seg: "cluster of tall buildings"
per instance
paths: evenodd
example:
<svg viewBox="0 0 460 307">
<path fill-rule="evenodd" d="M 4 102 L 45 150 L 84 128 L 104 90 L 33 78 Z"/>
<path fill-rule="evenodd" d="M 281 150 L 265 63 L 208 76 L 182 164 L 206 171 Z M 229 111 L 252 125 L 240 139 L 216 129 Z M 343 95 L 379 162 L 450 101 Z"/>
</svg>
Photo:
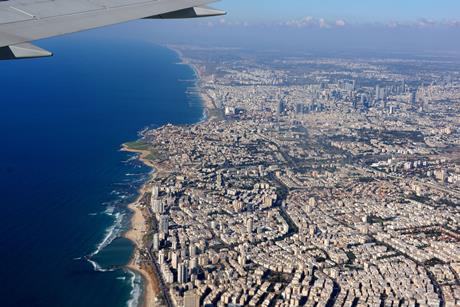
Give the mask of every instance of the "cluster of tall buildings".
<svg viewBox="0 0 460 307">
<path fill-rule="evenodd" d="M 424 88 L 419 82 L 430 77 L 422 72 L 416 76 L 395 74 L 379 61 L 379 68 L 373 63 L 326 60 L 317 62 L 312 76 L 304 76 L 312 84 L 274 85 L 267 79 L 279 74 L 281 80 L 289 69 L 264 71 L 232 67 L 205 88 L 223 109 L 228 109 L 231 118 L 215 119 L 186 127 L 167 126 L 146 132 L 145 140 L 166 159 L 161 161 L 163 177 L 155 179 L 150 205 L 154 218 L 153 251 L 174 303 L 187 306 L 366 306 L 460 306 L 460 287 L 458 283 L 460 256 L 459 232 L 460 170 L 455 149 L 459 147 L 460 83 Z M 342 81 L 337 81 L 336 69 L 330 69 L 331 64 L 343 67 Z M 416 112 L 415 106 L 426 100 L 427 113 Z M 230 111 L 239 108 L 247 110 L 239 114 Z M 238 86 L 230 86 L 239 80 L 244 82 Z"/>
</svg>

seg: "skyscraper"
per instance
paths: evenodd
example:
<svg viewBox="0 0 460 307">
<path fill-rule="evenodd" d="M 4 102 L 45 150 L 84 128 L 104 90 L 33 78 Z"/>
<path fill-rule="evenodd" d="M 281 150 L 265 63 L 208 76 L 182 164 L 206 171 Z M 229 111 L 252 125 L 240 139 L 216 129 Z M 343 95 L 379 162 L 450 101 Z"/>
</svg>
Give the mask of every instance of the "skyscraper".
<svg viewBox="0 0 460 307">
<path fill-rule="evenodd" d="M 246 257 L 246 253 L 244 251 L 239 255 L 238 259 L 238 263 L 242 266 L 245 266 L 246 264 L 247 259 Z"/>
<path fill-rule="evenodd" d="M 303 104 L 299 103 L 297 103 L 296 106 L 296 114 L 301 114 L 303 111 Z"/>
<path fill-rule="evenodd" d="M 196 247 L 195 243 L 191 243 L 189 246 L 189 253 L 190 257 L 194 257 L 196 256 L 198 252 L 197 249 L 197 245 Z"/>
<path fill-rule="evenodd" d="M 196 271 L 196 269 L 198 266 L 198 257 L 191 257 L 189 263 L 191 273 L 192 272 Z"/>
<path fill-rule="evenodd" d="M 216 177 L 216 187 L 219 189 L 223 187 L 224 186 L 224 182 L 222 176 L 221 172 L 220 174 L 219 172 Z"/>
<path fill-rule="evenodd" d="M 159 196 L 159 187 L 157 186 L 153 186 L 152 191 L 152 199 L 157 199 Z"/>
<path fill-rule="evenodd" d="M 158 263 L 161 265 L 165 263 L 165 258 L 166 258 L 164 250 L 161 250 L 158 255 Z"/>
<path fill-rule="evenodd" d="M 166 215 L 162 215 L 161 217 L 160 215 L 159 228 L 160 233 L 165 234 L 169 233 L 168 232 L 169 226 L 169 217 Z"/>
<path fill-rule="evenodd" d="M 386 93 L 386 88 L 382 88 L 378 85 L 377 84 L 375 92 L 376 90 L 375 99 L 377 100 L 381 100 L 385 99 Z"/>
<path fill-rule="evenodd" d="M 159 251 L 160 246 L 160 242 L 158 233 L 154 233 L 153 238 L 153 251 L 155 251 L 155 252 Z"/>
<path fill-rule="evenodd" d="M 161 215 L 165 213 L 165 206 L 164 202 L 163 202 L 159 199 L 152 199 L 151 206 L 153 213 Z"/>
<path fill-rule="evenodd" d="M 286 105 L 285 104 L 283 100 L 281 99 L 278 104 L 277 114 L 280 116 L 281 115 L 285 112 Z"/>
<path fill-rule="evenodd" d="M 364 108 L 368 108 L 369 106 L 369 102 L 366 95 L 364 94 L 362 94 L 361 97 L 361 106 Z"/>
<path fill-rule="evenodd" d="M 188 278 L 188 265 L 186 261 L 184 261 L 178 265 L 177 272 L 177 279 L 178 283 L 182 284 L 187 282 Z"/>
<path fill-rule="evenodd" d="M 411 89 L 410 95 L 410 99 L 409 103 L 412 103 L 410 104 L 415 105 L 417 102 L 417 91 L 418 91 L 417 89 L 413 89 L 412 91 Z"/>
<path fill-rule="evenodd" d="M 178 269 L 179 259 L 180 261 L 179 253 L 176 251 L 175 251 L 171 253 L 171 264 L 172 268 L 177 269 Z"/>
<path fill-rule="evenodd" d="M 253 231 L 253 220 L 252 218 L 248 218 L 246 223 L 247 231 L 250 235 Z"/>
<path fill-rule="evenodd" d="M 156 185 L 152 187 L 152 191 L 151 195 L 150 204 L 151 207 L 153 212 L 158 214 L 162 214 L 163 213 L 161 210 L 160 205 L 161 207 L 161 202 L 159 198 L 159 186 Z"/>
</svg>

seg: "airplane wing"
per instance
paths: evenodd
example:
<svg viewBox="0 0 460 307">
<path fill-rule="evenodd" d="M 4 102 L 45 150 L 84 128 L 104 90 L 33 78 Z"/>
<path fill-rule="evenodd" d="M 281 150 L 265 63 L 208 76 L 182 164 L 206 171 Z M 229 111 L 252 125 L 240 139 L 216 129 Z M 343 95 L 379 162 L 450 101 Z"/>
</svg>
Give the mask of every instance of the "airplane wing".
<svg viewBox="0 0 460 307">
<path fill-rule="evenodd" d="M 0 0 L 0 59 L 12 59 L 51 56 L 51 52 L 42 49 L 29 43 L 31 41 L 66 34 L 143 18 L 188 18 L 224 15 L 225 12 L 213 9 L 205 6 L 217 0 L 5 0 Z"/>
</svg>

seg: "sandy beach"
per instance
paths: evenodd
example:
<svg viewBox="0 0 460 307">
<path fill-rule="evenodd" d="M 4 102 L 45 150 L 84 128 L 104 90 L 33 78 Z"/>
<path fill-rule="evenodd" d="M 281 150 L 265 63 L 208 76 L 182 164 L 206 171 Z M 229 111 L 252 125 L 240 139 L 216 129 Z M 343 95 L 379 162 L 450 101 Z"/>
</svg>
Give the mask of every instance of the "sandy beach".
<svg viewBox="0 0 460 307">
<path fill-rule="evenodd" d="M 144 245 L 144 237 L 147 231 L 147 221 L 144 214 L 144 211 L 139 202 L 147 192 L 147 186 L 143 186 L 139 194 L 139 198 L 127 207 L 134 213 L 131 219 L 131 229 L 123 235 L 124 237 L 132 241 L 136 247 L 134 254 L 130 262 L 127 266 L 127 268 L 141 275 L 144 280 L 144 294 L 143 301 L 145 307 L 159 306 L 156 303 L 156 298 L 160 293 L 159 282 L 150 264 L 144 263 L 140 260 L 140 251 Z"/>
<path fill-rule="evenodd" d="M 148 190 L 147 183 L 139 190 L 139 195 L 135 202 L 131 203 L 128 207 L 133 213 L 131 220 L 131 229 L 125 233 L 124 237 L 132 241 L 137 246 L 130 262 L 126 267 L 131 270 L 141 275 L 144 281 L 144 292 L 143 301 L 145 307 L 150 307 L 157 306 L 156 302 L 156 298 L 160 293 L 159 283 L 151 265 L 147 263 L 142 263 L 140 259 L 140 250 L 142 250 L 144 245 L 144 237 L 147 231 L 147 221 L 145 215 L 145 209 L 142 208 L 140 202 L 144 197 Z M 121 150 L 140 154 L 138 159 L 146 165 L 154 169 L 156 168 L 153 162 L 152 162 L 146 158 L 151 153 L 146 150 L 136 150 L 128 148 L 125 144 Z"/>
<path fill-rule="evenodd" d="M 135 244 L 136 249 L 130 262 L 127 266 L 127 268 L 141 275 L 144 281 L 144 294 L 143 301 L 145 307 L 149 307 L 156 306 L 155 299 L 160 292 L 156 278 L 148 268 L 149 265 L 141 262 L 140 259 L 140 251 L 143 247 L 143 242 L 147 229 L 147 223 L 142 209 L 140 206 L 139 202 L 146 193 L 146 185 L 140 191 L 140 196 L 136 201 L 127 207 L 134 213 L 131 219 L 131 229 L 123 235 Z"/>
</svg>

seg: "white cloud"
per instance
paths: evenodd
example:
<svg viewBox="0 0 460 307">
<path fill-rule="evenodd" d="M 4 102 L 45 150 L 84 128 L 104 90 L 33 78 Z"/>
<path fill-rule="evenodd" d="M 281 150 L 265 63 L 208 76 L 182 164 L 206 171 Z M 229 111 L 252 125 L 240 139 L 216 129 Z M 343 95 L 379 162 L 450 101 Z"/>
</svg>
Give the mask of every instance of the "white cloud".
<svg viewBox="0 0 460 307">
<path fill-rule="evenodd" d="M 316 18 L 311 16 L 306 16 L 302 18 L 276 22 L 257 22 L 241 21 L 223 18 L 203 24 L 209 27 L 262 27 L 267 28 L 277 26 L 292 28 L 319 28 L 323 29 L 342 28 L 352 26 L 370 26 L 377 27 L 400 28 L 424 28 L 447 27 L 460 27 L 460 20 L 449 20 L 439 21 L 421 18 L 417 20 L 409 21 L 392 21 L 384 23 L 374 23 L 356 22 L 350 23 L 341 18 L 337 19 Z"/>
<path fill-rule="evenodd" d="M 435 21 L 426 19 L 420 19 L 415 22 L 415 26 L 422 27 L 432 27 L 437 25 L 440 24 Z"/>
<path fill-rule="evenodd" d="M 280 26 L 300 28 L 315 27 L 326 28 L 339 27 L 343 27 L 347 25 L 346 21 L 342 19 L 341 19 L 334 21 L 329 21 L 324 18 L 315 18 L 311 16 L 307 16 L 302 18 L 293 20 L 285 21 L 279 23 Z"/>
<path fill-rule="evenodd" d="M 320 18 L 319 20 L 319 24 L 320 28 L 329 28 L 331 27 L 327 21 L 323 18 Z"/>
<path fill-rule="evenodd" d="M 314 25 L 315 21 L 314 17 L 308 16 L 301 19 L 291 20 L 284 22 L 281 23 L 281 25 L 290 27 L 294 27 L 301 28 L 310 26 Z"/>
<path fill-rule="evenodd" d="M 448 24 L 453 27 L 460 27 L 460 21 L 458 20 L 451 20 L 453 21 L 449 21 Z"/>
<path fill-rule="evenodd" d="M 335 25 L 338 27 L 343 27 L 347 25 L 346 21 L 342 19 L 338 19 L 340 20 L 336 20 Z"/>
<path fill-rule="evenodd" d="M 402 22 L 394 21 L 383 24 L 381 25 L 391 28 L 425 28 L 446 27 L 455 27 L 460 26 L 460 21 L 453 20 L 447 21 L 438 21 L 427 19 L 422 18 L 414 21 L 408 21 Z"/>
</svg>

